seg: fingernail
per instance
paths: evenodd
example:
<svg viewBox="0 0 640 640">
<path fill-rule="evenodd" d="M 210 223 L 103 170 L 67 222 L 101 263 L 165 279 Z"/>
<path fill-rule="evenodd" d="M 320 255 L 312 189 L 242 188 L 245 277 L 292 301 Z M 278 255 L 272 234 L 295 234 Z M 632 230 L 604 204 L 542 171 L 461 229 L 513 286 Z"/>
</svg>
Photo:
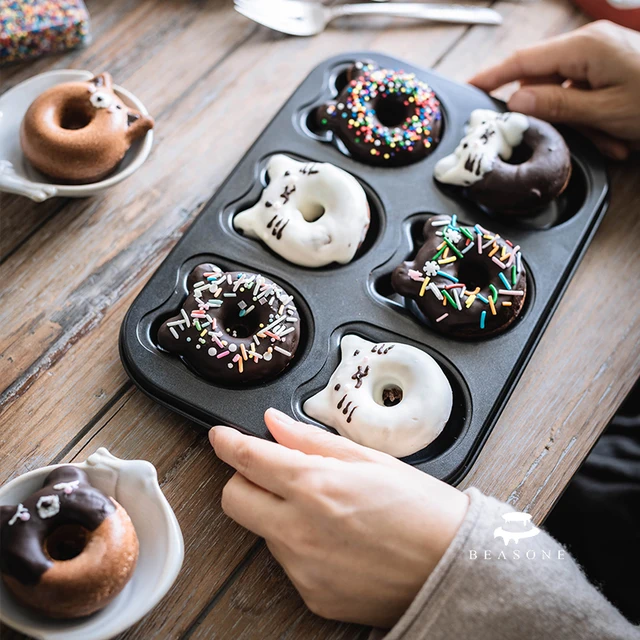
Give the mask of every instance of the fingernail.
<svg viewBox="0 0 640 640">
<path fill-rule="evenodd" d="M 535 112 L 536 102 L 536 97 L 534 93 L 525 89 L 523 89 L 518 91 L 512 96 L 508 102 L 508 108 L 512 111 L 527 113 L 531 113 Z"/>
<path fill-rule="evenodd" d="M 274 408 L 270 408 L 266 411 L 269 413 L 270 417 L 278 421 L 283 424 L 288 425 L 293 425 L 296 421 L 292 418 L 286 414 Z"/>
<path fill-rule="evenodd" d="M 215 446 L 216 428 L 217 427 L 213 427 L 209 430 L 208 434 L 209 440 L 212 446 Z"/>
</svg>

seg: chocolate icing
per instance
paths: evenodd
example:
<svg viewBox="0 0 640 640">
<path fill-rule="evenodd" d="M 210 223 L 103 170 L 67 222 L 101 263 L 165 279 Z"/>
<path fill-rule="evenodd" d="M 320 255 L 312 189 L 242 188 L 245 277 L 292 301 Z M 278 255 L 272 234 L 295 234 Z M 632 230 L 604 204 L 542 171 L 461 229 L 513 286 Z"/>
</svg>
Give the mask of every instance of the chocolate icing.
<svg viewBox="0 0 640 640">
<path fill-rule="evenodd" d="M 462 338 L 484 338 L 503 332 L 519 315 L 524 305 L 527 287 L 525 268 L 518 247 L 477 225 L 458 224 L 454 216 L 433 216 L 424 225 L 424 243 L 413 260 L 397 267 L 392 274 L 392 288 L 401 295 L 413 299 L 432 327 L 443 333 Z M 482 253 L 478 249 L 478 237 L 482 243 Z"/>
<path fill-rule="evenodd" d="M 468 187 L 466 194 L 472 200 L 494 212 L 517 216 L 533 215 L 560 195 L 565 189 L 570 179 L 572 169 L 570 152 L 561 134 L 551 125 L 529 115 L 529 128 L 524 132 L 522 144 L 514 151 L 514 155 L 530 152 L 531 156 L 522 164 L 513 164 L 497 158 L 491 171 L 487 172 L 481 180 Z"/>
<path fill-rule="evenodd" d="M 379 68 L 372 62 L 358 62 L 347 71 L 348 83 L 335 100 L 319 107 L 315 115 L 318 128 L 332 130 L 340 139 L 354 157 L 369 164 L 388 166 L 406 165 L 419 161 L 431 153 L 439 141 L 442 123 L 440 104 L 434 93 L 427 84 L 417 79 L 414 74 Z"/>
<path fill-rule="evenodd" d="M 270 379 L 281 373 L 293 359 L 300 339 L 300 319 L 292 296 L 286 293 L 281 287 L 262 275 L 248 272 L 224 272 L 212 264 L 200 264 L 192 271 L 187 280 L 188 296 L 182 305 L 181 313 L 164 322 L 158 332 L 158 345 L 168 352 L 182 356 L 185 362 L 204 378 L 220 384 L 247 384 Z"/>
<path fill-rule="evenodd" d="M 63 466 L 51 472 L 44 481 L 43 488 L 24 500 L 21 509 L 17 506 L 0 506 L 0 571 L 3 575 L 11 576 L 24 585 L 36 585 L 44 574 L 54 563 L 45 551 L 45 541 L 54 531 L 66 525 L 79 525 L 89 531 L 93 531 L 117 509 L 111 499 L 91 485 L 85 472 L 75 466 Z"/>
</svg>

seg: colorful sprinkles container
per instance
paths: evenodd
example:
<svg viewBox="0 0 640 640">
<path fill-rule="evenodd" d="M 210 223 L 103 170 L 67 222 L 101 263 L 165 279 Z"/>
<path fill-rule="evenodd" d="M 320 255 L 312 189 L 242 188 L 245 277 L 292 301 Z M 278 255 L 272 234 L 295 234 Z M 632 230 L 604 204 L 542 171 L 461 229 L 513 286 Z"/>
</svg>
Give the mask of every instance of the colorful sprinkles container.
<svg viewBox="0 0 640 640">
<path fill-rule="evenodd" d="M 89 28 L 89 15 L 83 0 L 0 0 L 0 65 L 16 61 L 31 59 L 45 54 L 62 52 L 87 43 L 90 39 Z"/>
</svg>

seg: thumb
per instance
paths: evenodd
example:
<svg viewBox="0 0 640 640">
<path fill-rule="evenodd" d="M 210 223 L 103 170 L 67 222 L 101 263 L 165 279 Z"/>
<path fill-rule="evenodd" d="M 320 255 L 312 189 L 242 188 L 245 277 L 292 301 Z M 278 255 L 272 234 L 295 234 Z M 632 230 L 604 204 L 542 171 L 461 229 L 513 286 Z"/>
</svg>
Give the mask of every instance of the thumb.
<svg viewBox="0 0 640 640">
<path fill-rule="evenodd" d="M 297 421 L 276 409 L 270 408 L 265 413 L 265 422 L 270 432 L 278 443 L 288 448 L 298 450 L 306 454 L 335 458 L 346 461 L 378 460 L 383 454 L 358 444 L 344 437 L 329 432 L 315 426 Z"/>
<path fill-rule="evenodd" d="M 599 91 L 570 88 L 554 85 L 529 85 L 515 92 L 508 102 L 508 110 L 527 114 L 551 122 L 557 122 L 587 125 L 597 127 L 598 121 L 602 122 L 602 105 L 601 95 Z"/>
</svg>

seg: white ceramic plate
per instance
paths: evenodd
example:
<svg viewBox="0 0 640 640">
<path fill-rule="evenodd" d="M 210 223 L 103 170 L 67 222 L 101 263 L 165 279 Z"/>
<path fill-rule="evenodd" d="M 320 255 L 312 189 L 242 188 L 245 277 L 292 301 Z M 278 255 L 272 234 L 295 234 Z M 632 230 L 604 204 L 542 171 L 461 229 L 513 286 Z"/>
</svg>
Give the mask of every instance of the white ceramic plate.
<svg viewBox="0 0 640 640">
<path fill-rule="evenodd" d="M 51 87 L 65 82 L 78 81 L 85 81 L 95 76 L 91 72 L 82 70 L 56 70 L 33 76 L 0 96 L 0 191 L 26 196 L 35 201 L 40 202 L 54 196 L 73 197 L 85 197 L 95 195 L 127 178 L 141 166 L 149 155 L 153 142 L 153 130 L 148 131 L 145 137 L 134 142 L 115 172 L 99 182 L 79 185 L 67 185 L 57 184 L 33 168 L 22 154 L 19 138 L 20 125 L 26 111 L 36 97 Z M 147 109 L 138 98 L 123 88 L 115 85 L 114 90 L 126 105 L 148 115 Z"/>
<path fill-rule="evenodd" d="M 4 585 L 0 581 L 0 620 L 18 631 L 42 640 L 106 640 L 120 633 L 138 621 L 154 607 L 168 591 L 177 577 L 183 562 L 184 546 L 182 534 L 176 517 L 159 486 L 155 467 L 149 461 L 137 460 L 128 461 L 115 458 L 104 448 L 100 448 L 83 463 L 75 465 L 85 470 L 94 486 L 117 500 L 129 514 L 139 540 L 139 558 L 133 577 L 122 592 L 104 609 L 88 617 L 70 621 L 54 620 L 37 615 L 18 604 L 12 597 Z M 0 489 L 0 505 L 16 504 L 40 488 L 46 475 L 61 464 L 35 470 L 18 477 Z"/>
</svg>

